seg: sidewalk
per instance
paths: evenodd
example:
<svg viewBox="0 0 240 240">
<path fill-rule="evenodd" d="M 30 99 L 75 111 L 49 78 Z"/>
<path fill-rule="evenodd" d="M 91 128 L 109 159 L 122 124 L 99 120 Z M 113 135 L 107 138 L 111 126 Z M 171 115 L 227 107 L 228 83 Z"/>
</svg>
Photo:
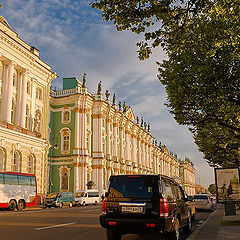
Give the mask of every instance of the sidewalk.
<svg viewBox="0 0 240 240">
<path fill-rule="evenodd" d="M 25 211 L 38 210 L 39 210 L 43 209 L 44 205 L 37 205 L 32 207 L 27 207 L 23 210 Z"/>
<path fill-rule="evenodd" d="M 217 206 L 216 210 L 212 213 L 206 221 L 188 237 L 187 240 L 227 240 L 240 239 L 240 225 L 232 226 L 234 225 L 226 226 L 222 226 L 221 223 L 223 221 L 240 221 L 240 211 L 237 211 L 237 214 L 232 216 L 224 216 L 224 206 L 222 205 L 217 205 Z"/>
</svg>

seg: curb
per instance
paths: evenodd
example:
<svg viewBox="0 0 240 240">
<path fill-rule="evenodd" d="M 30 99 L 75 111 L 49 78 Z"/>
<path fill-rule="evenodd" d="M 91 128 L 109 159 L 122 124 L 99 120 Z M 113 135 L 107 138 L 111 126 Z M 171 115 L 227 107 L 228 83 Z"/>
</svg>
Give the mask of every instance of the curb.
<svg viewBox="0 0 240 240">
<path fill-rule="evenodd" d="M 196 230 L 185 240 L 195 240 L 196 237 L 202 228 L 204 227 L 217 211 L 218 208 L 216 208 L 214 212 L 210 214 L 210 215 Z"/>
</svg>

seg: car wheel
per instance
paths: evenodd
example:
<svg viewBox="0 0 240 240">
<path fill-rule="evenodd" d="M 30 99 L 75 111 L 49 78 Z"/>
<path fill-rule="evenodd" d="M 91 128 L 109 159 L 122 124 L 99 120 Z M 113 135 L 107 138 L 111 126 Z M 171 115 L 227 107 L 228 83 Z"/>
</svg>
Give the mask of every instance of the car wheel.
<svg viewBox="0 0 240 240">
<path fill-rule="evenodd" d="M 167 234 L 167 239 L 170 240 L 179 240 L 180 238 L 180 234 L 179 230 L 180 226 L 179 224 L 179 220 L 177 219 L 173 230 Z"/>
<path fill-rule="evenodd" d="M 106 232 L 107 236 L 107 240 L 121 240 L 122 238 L 122 234 L 117 231 L 113 229 L 107 229 Z"/>
<path fill-rule="evenodd" d="M 63 207 L 63 203 L 61 201 L 59 204 L 59 208 L 62 208 Z"/>
<path fill-rule="evenodd" d="M 25 207 L 25 205 L 24 200 L 19 200 L 17 205 L 17 209 L 20 211 L 22 211 Z"/>
<path fill-rule="evenodd" d="M 69 205 L 70 209 L 73 205 L 72 202 L 70 202 Z"/>
<path fill-rule="evenodd" d="M 188 214 L 187 224 L 183 229 L 184 232 L 187 233 L 191 233 L 192 229 L 192 217 L 190 211 Z"/>
<path fill-rule="evenodd" d="M 10 200 L 8 205 L 8 209 L 11 211 L 14 211 L 16 207 L 16 201 L 14 200 Z"/>
<path fill-rule="evenodd" d="M 94 205 L 97 205 L 97 201 L 95 201 Z"/>
</svg>

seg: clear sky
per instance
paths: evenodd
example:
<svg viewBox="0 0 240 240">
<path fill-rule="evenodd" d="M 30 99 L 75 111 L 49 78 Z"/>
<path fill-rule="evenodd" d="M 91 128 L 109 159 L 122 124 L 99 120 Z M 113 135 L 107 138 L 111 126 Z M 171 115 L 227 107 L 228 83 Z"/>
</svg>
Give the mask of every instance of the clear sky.
<svg viewBox="0 0 240 240">
<path fill-rule="evenodd" d="M 157 78 L 157 68 L 156 61 L 161 62 L 166 56 L 160 48 L 156 50 L 149 60 L 141 61 L 137 60 L 137 50 L 136 43 L 142 39 L 142 36 L 127 32 L 117 32 L 112 23 L 106 23 L 102 20 L 100 12 L 90 7 L 89 4 L 92 0 L 1 0 L 2 7 L 1 14 L 8 22 L 14 31 L 18 33 L 19 37 L 30 45 L 34 46 L 40 50 L 40 57 L 51 66 L 60 77 L 52 82 L 52 86 L 58 88 L 62 88 L 62 77 L 75 77 L 82 79 L 83 73 L 87 73 L 87 86 L 92 93 L 96 93 L 97 89 L 97 84 L 101 79 L 103 92 L 107 89 L 111 92 L 110 99 L 115 92 L 118 101 L 125 101 L 127 105 L 132 107 L 136 116 L 143 117 L 146 122 L 151 124 L 151 133 L 158 141 L 167 146 L 168 150 L 178 154 L 178 158 L 183 160 L 185 156 L 191 159 L 196 169 L 196 182 L 201 184 L 206 187 L 210 184 L 214 182 L 213 169 L 209 167 L 194 142 L 192 136 L 187 127 L 178 125 L 166 106 L 167 98 L 164 87 Z"/>
</svg>

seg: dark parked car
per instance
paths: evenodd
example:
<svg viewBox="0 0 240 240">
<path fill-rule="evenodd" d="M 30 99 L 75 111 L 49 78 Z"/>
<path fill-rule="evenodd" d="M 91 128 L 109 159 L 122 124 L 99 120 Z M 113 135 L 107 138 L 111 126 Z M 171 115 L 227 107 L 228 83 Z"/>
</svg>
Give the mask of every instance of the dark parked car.
<svg viewBox="0 0 240 240">
<path fill-rule="evenodd" d="M 172 179 L 168 177 L 160 175 L 118 175 L 110 177 L 108 190 L 102 206 L 102 214 L 100 217 L 100 223 L 102 227 L 106 228 L 107 238 L 109 240 L 121 240 L 123 234 L 133 233 L 139 235 L 152 232 L 159 233 L 166 233 L 167 237 L 172 240 L 179 240 L 179 231 L 181 227 L 186 232 L 191 232 L 192 225 L 191 218 L 191 209 L 187 202 L 184 192 L 180 185 Z"/>
</svg>

